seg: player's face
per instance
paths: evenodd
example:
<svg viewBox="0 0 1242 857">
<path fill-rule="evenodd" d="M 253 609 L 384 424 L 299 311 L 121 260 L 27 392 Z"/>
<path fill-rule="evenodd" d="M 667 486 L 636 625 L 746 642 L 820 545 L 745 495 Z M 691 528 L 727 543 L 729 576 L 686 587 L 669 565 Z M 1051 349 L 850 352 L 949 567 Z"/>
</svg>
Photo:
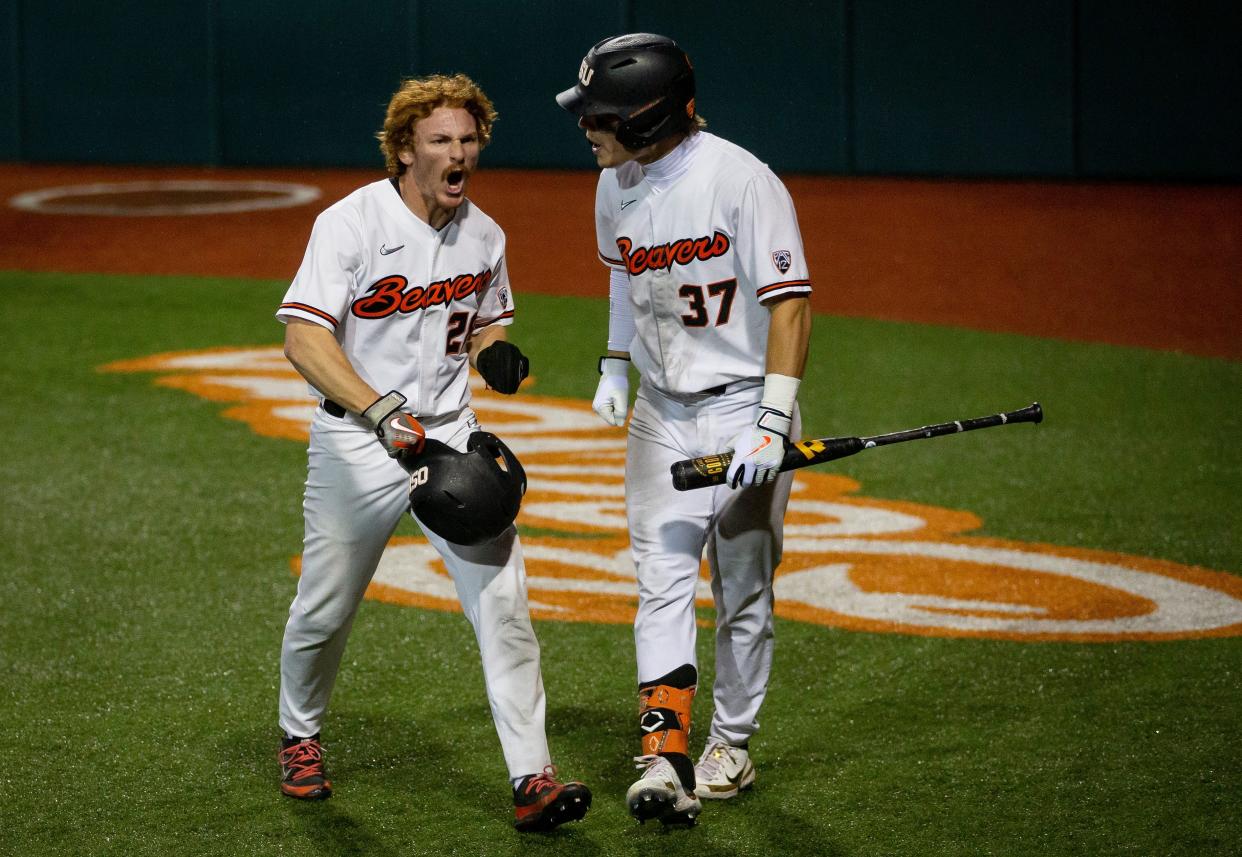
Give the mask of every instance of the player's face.
<svg viewBox="0 0 1242 857">
<path fill-rule="evenodd" d="M 639 153 L 626 148 L 616 139 L 616 131 L 620 121 L 618 117 L 607 115 L 603 116 L 582 116 L 578 124 L 584 131 L 598 165 L 602 168 L 616 167 L 636 157 Z"/>
<path fill-rule="evenodd" d="M 469 177 L 477 167 L 480 148 L 476 120 L 464 107 L 436 107 L 427 117 L 416 122 L 413 131 L 413 145 L 399 153 L 400 161 L 408 167 L 403 177 L 404 195 L 416 214 L 425 214 L 427 222 L 437 228 L 447 223 L 466 197 L 466 188 Z M 420 200 L 423 211 L 418 211 Z"/>
</svg>

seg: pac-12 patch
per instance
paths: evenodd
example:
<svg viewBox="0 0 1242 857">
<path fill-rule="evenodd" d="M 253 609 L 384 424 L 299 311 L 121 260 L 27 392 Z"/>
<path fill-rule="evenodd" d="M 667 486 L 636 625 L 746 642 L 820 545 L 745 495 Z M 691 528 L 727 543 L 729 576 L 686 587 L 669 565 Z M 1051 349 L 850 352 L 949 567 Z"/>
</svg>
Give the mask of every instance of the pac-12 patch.
<svg viewBox="0 0 1242 857">
<path fill-rule="evenodd" d="M 787 273 L 792 264 L 792 254 L 787 250 L 777 250 L 772 252 L 772 259 L 775 266 L 781 274 Z"/>
</svg>

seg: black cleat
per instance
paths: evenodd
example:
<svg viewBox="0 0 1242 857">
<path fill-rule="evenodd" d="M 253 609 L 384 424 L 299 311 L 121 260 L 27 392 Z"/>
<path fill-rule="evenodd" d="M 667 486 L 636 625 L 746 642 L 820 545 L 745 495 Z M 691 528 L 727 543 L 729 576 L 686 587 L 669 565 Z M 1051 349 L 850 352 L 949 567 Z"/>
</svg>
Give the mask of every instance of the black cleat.
<svg viewBox="0 0 1242 857">
<path fill-rule="evenodd" d="M 516 829 L 523 832 L 548 832 L 567 822 L 582 820 L 589 809 L 592 797 L 589 789 L 582 782 L 573 781 L 562 784 L 555 779 L 556 772 L 554 766 L 548 766 L 542 773 L 529 775 L 521 780 L 514 790 L 515 822 Z"/>
<path fill-rule="evenodd" d="M 279 754 L 282 775 L 281 792 L 287 796 L 304 800 L 321 800 L 329 798 L 332 793 L 331 781 L 327 779 L 324 769 L 322 747 L 317 735 L 309 738 L 296 739 L 287 737 Z"/>
</svg>

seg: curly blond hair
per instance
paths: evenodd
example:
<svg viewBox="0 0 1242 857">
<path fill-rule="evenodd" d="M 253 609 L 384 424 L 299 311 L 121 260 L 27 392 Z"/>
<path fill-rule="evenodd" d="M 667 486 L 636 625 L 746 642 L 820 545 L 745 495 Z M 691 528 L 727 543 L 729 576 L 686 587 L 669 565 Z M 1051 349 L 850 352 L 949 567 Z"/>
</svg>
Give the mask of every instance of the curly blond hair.
<svg viewBox="0 0 1242 857">
<path fill-rule="evenodd" d="M 491 101 L 477 84 L 464 74 L 459 73 L 452 76 L 437 74 L 421 78 L 405 79 L 390 99 L 383 127 L 376 135 L 390 176 L 400 176 L 407 167 L 399 161 L 399 152 L 413 148 L 414 123 L 428 116 L 438 107 L 464 108 L 476 119 L 480 148 L 490 143 L 492 126 L 498 115 Z"/>
</svg>

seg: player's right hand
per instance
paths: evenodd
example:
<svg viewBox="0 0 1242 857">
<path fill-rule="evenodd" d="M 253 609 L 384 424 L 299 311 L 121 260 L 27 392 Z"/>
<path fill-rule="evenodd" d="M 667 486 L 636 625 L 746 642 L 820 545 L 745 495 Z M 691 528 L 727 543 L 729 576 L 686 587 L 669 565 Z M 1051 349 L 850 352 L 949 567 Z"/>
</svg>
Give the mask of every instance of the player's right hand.
<svg viewBox="0 0 1242 857">
<path fill-rule="evenodd" d="M 410 450 L 416 453 L 422 450 L 425 440 L 425 432 L 423 427 L 414 416 L 399 409 L 407 402 L 403 395 L 395 391 L 391 391 L 371 404 L 361 415 L 370 425 L 390 458 L 397 458 L 403 451 Z"/>
<path fill-rule="evenodd" d="M 629 361 L 621 358 L 603 357 L 599 361 L 600 379 L 592 405 L 596 413 L 608 424 L 619 427 L 625 425 L 629 401 Z"/>
</svg>

